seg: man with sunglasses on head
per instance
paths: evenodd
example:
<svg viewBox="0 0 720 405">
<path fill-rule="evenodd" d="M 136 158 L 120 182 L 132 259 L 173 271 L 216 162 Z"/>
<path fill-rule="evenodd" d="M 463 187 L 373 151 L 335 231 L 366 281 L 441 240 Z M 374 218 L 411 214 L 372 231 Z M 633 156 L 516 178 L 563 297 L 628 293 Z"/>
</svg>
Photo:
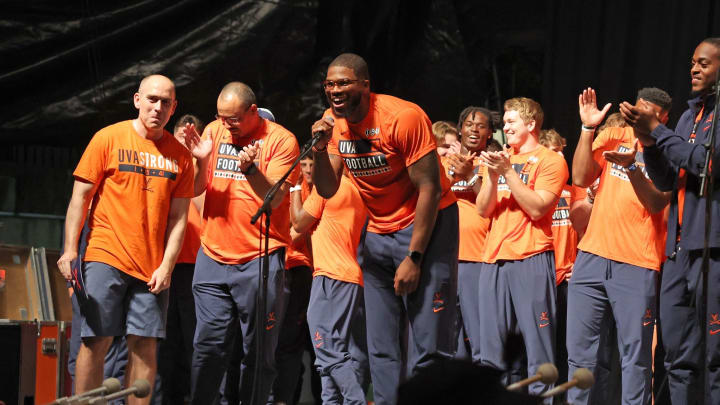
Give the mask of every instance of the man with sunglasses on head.
<svg viewBox="0 0 720 405">
<path fill-rule="evenodd" d="M 269 256 L 264 258 L 259 250 L 264 220 L 251 224 L 249 220 L 262 204 L 265 194 L 285 173 L 299 154 L 299 148 L 294 135 L 281 126 L 259 116 L 254 93 L 246 84 L 232 81 L 223 88 L 218 98 L 216 120 L 208 124 L 200 140 L 194 133 L 188 134 L 199 168 L 195 181 L 195 195 L 206 192 L 203 216 L 205 223 L 201 238 L 201 248 L 197 256 L 193 285 L 197 319 L 194 347 L 191 388 L 193 404 L 213 403 L 217 395 L 235 339 L 241 342 L 244 355 L 241 366 L 239 394 L 242 403 L 250 403 L 253 386 L 254 367 L 260 367 L 260 391 L 256 393 L 265 402 L 276 374 L 274 356 L 285 308 L 284 286 L 285 251 L 290 239 L 290 227 L 288 190 L 297 180 L 297 170 L 288 178 L 272 201 L 273 210 L 269 232 Z M 261 258 L 269 261 L 268 295 L 264 321 L 258 326 L 255 319 L 257 296 L 259 289 L 257 272 Z M 264 338 L 263 364 L 256 365 L 255 338 Z"/>
<path fill-rule="evenodd" d="M 458 211 L 456 201 L 439 161 L 429 119 L 418 105 L 390 96 L 371 92 L 368 66 L 361 56 L 345 53 L 331 61 L 323 86 L 331 108 L 312 127 L 312 134 L 322 134 L 314 149 L 313 183 L 321 197 L 330 198 L 337 192 L 344 164 L 370 212 L 370 218 L 362 251 L 365 302 L 366 306 L 368 351 L 376 404 L 396 404 L 397 390 L 404 373 L 402 342 L 408 320 L 410 325 L 408 340 L 413 347 L 407 349 L 407 365 L 412 375 L 440 360 L 452 358 L 456 347 L 456 312 L 458 233 Z"/>
</svg>

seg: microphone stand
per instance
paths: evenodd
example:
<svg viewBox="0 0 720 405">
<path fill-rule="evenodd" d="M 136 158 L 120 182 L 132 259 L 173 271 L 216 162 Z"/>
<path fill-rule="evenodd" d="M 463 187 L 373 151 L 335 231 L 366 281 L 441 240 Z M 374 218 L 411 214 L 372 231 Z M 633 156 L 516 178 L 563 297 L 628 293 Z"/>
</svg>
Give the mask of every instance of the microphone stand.
<svg viewBox="0 0 720 405">
<path fill-rule="evenodd" d="M 712 204 L 711 203 L 714 190 L 714 177 L 712 173 L 715 150 L 715 141 L 716 137 L 718 106 L 720 102 L 720 72 L 718 72 L 718 77 L 714 89 L 715 103 L 712 115 L 713 120 L 709 137 L 704 145 L 706 149 L 706 155 L 703 170 L 701 175 L 700 196 L 705 198 L 705 219 L 704 240 L 701 269 L 702 275 L 702 294 L 703 298 L 699 316 L 702 340 L 702 353 L 703 375 L 705 376 L 708 370 L 707 351 L 707 340 L 706 336 L 707 324 L 708 283 L 710 250 L 709 245 L 712 218 L 711 213 Z M 704 378 L 704 395 L 707 395 L 707 378 Z"/>
<path fill-rule="evenodd" d="M 277 193 L 301 160 L 308 156 L 321 137 L 317 136 L 313 136 L 303 147 L 298 157 L 287 171 L 268 191 L 265 196 L 262 204 L 251 218 L 250 223 L 254 225 L 263 213 L 265 217 L 265 223 L 264 232 L 262 232 L 261 239 L 264 237 L 264 255 L 261 255 L 260 259 L 258 276 L 259 286 L 256 309 L 256 340 L 255 344 L 256 350 L 256 363 L 254 372 L 252 398 L 251 404 L 258 405 L 264 405 L 267 399 L 258 397 L 261 384 L 260 379 L 260 368 L 263 361 L 264 339 L 265 329 L 261 327 L 264 318 L 267 305 L 267 282 L 269 275 L 269 230 L 271 222 L 271 218 L 272 208 L 271 203 Z"/>
</svg>

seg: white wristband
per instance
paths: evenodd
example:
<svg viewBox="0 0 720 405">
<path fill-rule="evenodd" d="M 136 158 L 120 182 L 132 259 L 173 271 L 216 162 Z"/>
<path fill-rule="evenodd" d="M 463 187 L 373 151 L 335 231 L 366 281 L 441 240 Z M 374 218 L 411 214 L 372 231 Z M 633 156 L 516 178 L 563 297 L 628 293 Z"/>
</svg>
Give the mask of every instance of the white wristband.
<svg viewBox="0 0 720 405">
<path fill-rule="evenodd" d="M 290 193 L 297 191 L 301 191 L 302 190 L 302 186 L 300 185 L 295 185 L 297 186 L 292 186 L 289 190 Z"/>
</svg>

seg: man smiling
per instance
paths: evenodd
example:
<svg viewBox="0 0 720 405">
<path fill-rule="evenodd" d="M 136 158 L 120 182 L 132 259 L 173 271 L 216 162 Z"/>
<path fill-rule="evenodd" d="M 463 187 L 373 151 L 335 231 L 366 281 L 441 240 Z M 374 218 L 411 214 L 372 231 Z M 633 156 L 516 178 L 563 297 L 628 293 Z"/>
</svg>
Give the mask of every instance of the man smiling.
<svg viewBox="0 0 720 405">
<path fill-rule="evenodd" d="M 365 304 L 367 316 L 368 350 L 376 404 L 395 404 L 403 367 L 401 342 L 406 323 L 410 323 L 412 349 L 408 350 L 407 364 L 413 374 L 438 360 L 451 357 L 455 352 L 458 233 L 458 212 L 448 179 L 444 175 L 435 150 L 436 145 L 428 117 L 417 105 L 391 96 L 371 93 L 367 63 L 356 54 L 341 54 L 330 64 L 323 86 L 331 108 L 325 114 L 334 118 L 334 126 L 327 117 L 318 121 L 312 127 L 312 133 L 322 133 L 323 137 L 314 150 L 313 182 L 320 196 L 330 199 L 338 189 L 344 164 L 368 209 L 370 216 L 365 243 L 362 250 Z"/>
<path fill-rule="evenodd" d="M 561 156 L 538 143 L 538 136 L 543 120 L 543 112 L 539 103 L 527 98 L 514 98 L 505 102 L 504 129 L 510 147 L 500 152 L 480 152 L 483 181 L 476 199 L 477 211 L 484 217 L 491 218 L 492 224 L 487 236 L 478 280 L 480 300 L 480 326 L 482 333 L 480 344 L 481 364 L 501 369 L 507 369 L 503 357 L 506 335 L 517 325 L 523 337 L 527 351 L 528 375 L 535 375 L 539 364 L 554 361 L 555 313 L 555 272 L 551 226 L 553 210 L 568 178 L 567 164 Z M 541 382 L 530 385 L 531 394 L 538 394 L 545 387 Z"/>
<path fill-rule="evenodd" d="M 668 257 L 663 267 L 660 296 L 660 315 L 662 335 L 666 353 L 665 365 L 668 370 L 670 393 L 673 404 L 696 403 L 702 390 L 703 374 L 707 372 L 708 388 L 704 403 L 720 404 L 720 330 L 718 326 L 720 280 L 717 276 L 720 259 L 720 235 L 717 220 L 720 216 L 720 199 L 716 188 L 710 203 L 713 228 L 710 232 L 710 275 L 708 279 L 708 297 L 702 296 L 702 282 L 699 276 L 704 242 L 705 212 L 706 198 L 700 194 L 700 175 L 703 169 L 712 122 L 715 99 L 713 87 L 720 67 L 720 38 L 707 38 L 696 47 L 690 65 L 692 99 L 688 101 L 689 107 L 680 118 L 674 131 L 661 124 L 650 103 L 639 103 L 635 106 L 625 102 L 620 105 L 621 114 L 632 127 L 644 149 L 644 156 L 648 175 L 659 190 L 672 192 L 667 227 L 667 239 L 665 253 Z M 696 307 L 703 300 L 708 300 L 707 318 L 699 323 Z M 707 330 L 707 354 L 701 353 L 700 334 Z M 715 138 L 715 166 L 718 162 L 718 138 Z M 719 171 L 713 170 L 712 174 L 717 185 Z M 701 368 L 703 354 L 706 358 L 706 370 Z"/>
</svg>

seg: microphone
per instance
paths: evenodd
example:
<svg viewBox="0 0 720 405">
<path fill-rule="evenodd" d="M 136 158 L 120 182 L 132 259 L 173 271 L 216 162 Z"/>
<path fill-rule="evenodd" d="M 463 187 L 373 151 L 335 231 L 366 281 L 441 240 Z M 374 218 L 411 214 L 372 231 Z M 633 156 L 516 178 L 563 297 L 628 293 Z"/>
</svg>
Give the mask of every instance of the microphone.
<svg viewBox="0 0 720 405">
<path fill-rule="evenodd" d="M 110 401 L 120 398 L 126 397 L 133 394 L 138 398 L 143 398 L 149 395 L 151 391 L 151 387 L 148 381 L 144 379 L 136 379 L 131 387 L 125 389 L 109 395 L 95 398 L 88 403 L 91 405 L 106 405 Z"/>
<path fill-rule="evenodd" d="M 557 380 L 558 376 L 558 370 L 553 364 L 549 363 L 544 363 L 539 366 L 534 376 L 530 377 L 507 386 L 507 390 L 514 391 L 538 381 L 541 381 L 543 384 L 548 385 L 553 383 Z"/>
<path fill-rule="evenodd" d="M 582 368 L 575 371 L 571 380 L 552 389 L 546 392 L 542 396 L 542 398 L 548 398 L 564 392 L 570 388 L 576 386 L 580 389 L 587 389 L 591 387 L 594 383 L 594 377 L 592 373 L 586 368 Z"/>
<path fill-rule="evenodd" d="M 116 378 L 109 378 L 104 380 L 101 386 L 95 389 L 73 396 L 60 398 L 50 404 L 53 405 L 78 405 L 87 404 L 91 397 L 101 395 L 105 395 L 114 393 L 118 391 L 122 388 L 121 382 Z"/>
<path fill-rule="evenodd" d="M 312 138 L 310 148 L 314 147 L 320 140 L 324 135 L 324 131 L 316 131 L 312 133 Z M 323 118 L 323 120 L 332 126 L 334 126 L 334 120 L 332 116 L 327 116 Z"/>
</svg>

